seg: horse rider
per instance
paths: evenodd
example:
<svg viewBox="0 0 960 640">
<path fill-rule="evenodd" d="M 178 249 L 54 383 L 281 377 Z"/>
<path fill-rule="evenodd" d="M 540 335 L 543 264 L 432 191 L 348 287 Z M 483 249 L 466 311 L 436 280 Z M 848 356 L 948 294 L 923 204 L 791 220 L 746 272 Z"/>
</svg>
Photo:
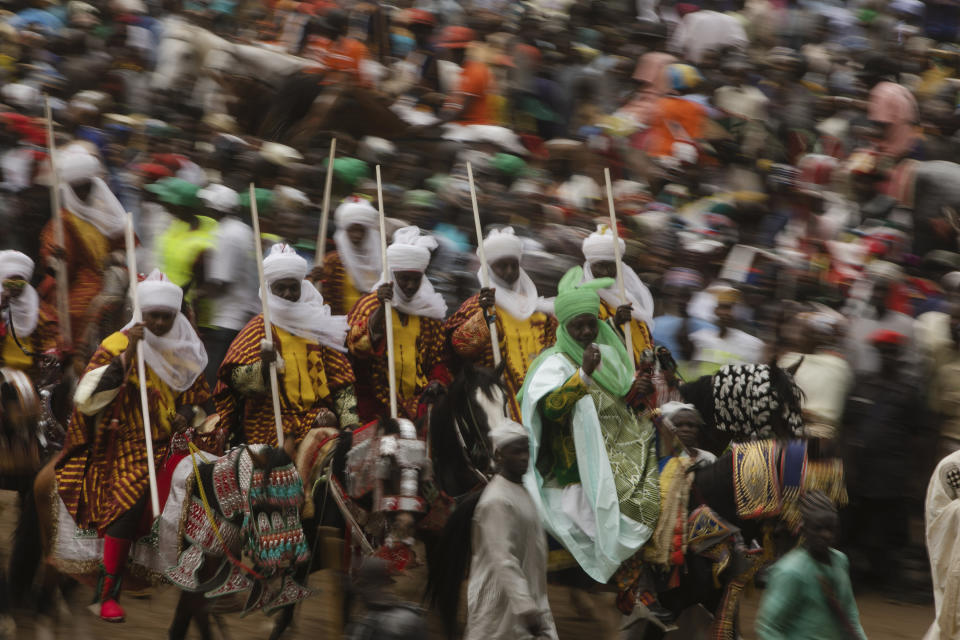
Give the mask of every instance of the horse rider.
<svg viewBox="0 0 960 640">
<path fill-rule="evenodd" d="M 359 423 L 353 371 L 345 353 L 344 343 L 348 327 L 345 317 L 333 315 L 312 283 L 306 280 L 307 262 L 288 245 L 276 243 L 262 265 L 268 291 L 260 293 L 269 305 L 273 334 L 267 342 L 262 313 L 255 316 L 234 339 L 219 370 L 215 395 L 221 419 L 242 440 L 249 444 L 282 445 L 293 458 L 295 448 L 314 426 L 331 426 L 318 424 L 318 419 L 332 411 L 340 428 L 352 428 Z M 283 443 L 277 443 L 267 365 L 273 362 L 277 363 L 278 392 L 285 439 Z"/>
<path fill-rule="evenodd" d="M 619 333 L 623 333 L 623 328 L 628 322 L 631 328 L 632 356 L 635 362 L 641 362 L 645 351 L 654 348 L 650 330 L 654 311 L 654 300 L 649 290 L 630 266 L 621 264 L 626 300 L 622 300 L 616 286 L 598 290 L 601 300 L 599 320 L 606 322 L 612 322 Z M 616 276 L 616 264 L 613 259 L 613 236 L 608 225 L 600 225 L 597 230 L 583 240 L 582 249 L 585 260 L 583 267 L 585 282 L 598 278 L 612 278 Z M 624 254 L 625 244 L 624 239 L 616 239 L 620 247 L 620 255 Z"/>
<path fill-rule="evenodd" d="M 336 228 L 333 238 L 337 250 L 325 255 L 323 262 L 323 290 L 325 298 L 334 314 L 347 315 L 359 299 L 372 291 L 381 274 L 382 267 L 380 250 L 379 214 L 368 200 L 358 197 L 349 197 L 337 207 L 334 216 Z"/>
<path fill-rule="evenodd" d="M 508 398 L 510 417 L 516 420 L 520 419 L 520 406 L 515 396 L 522 386 L 529 367 L 536 355 L 555 342 L 557 325 L 548 303 L 539 295 L 535 284 L 520 264 L 523 251 L 522 241 L 515 233 L 511 226 L 500 230 L 494 229 L 483 241 L 484 252 L 489 265 L 490 286 L 482 288 L 479 293 L 466 300 L 447 322 L 446 331 L 455 355 L 463 360 L 492 368 L 494 363 L 489 326 L 491 313 L 495 316 L 499 350 L 504 368 L 503 379 Z"/>
<path fill-rule="evenodd" d="M 583 269 L 575 266 L 562 278 L 554 305 L 558 322 L 556 345 L 543 352 L 532 364 L 519 395 L 524 423 L 529 432 L 533 464 L 524 483 L 531 491 L 546 530 L 560 542 L 590 577 L 603 584 L 614 578 L 619 590 L 618 607 L 630 613 L 638 596 L 645 605 L 658 609 L 644 562 L 636 556 L 654 531 L 660 508 L 659 480 L 653 423 L 638 416 L 637 408 L 652 386 L 646 376 L 635 371 L 621 336 L 608 324 L 598 320 L 601 301 L 598 290 L 613 285 L 613 279 L 599 278 L 583 283 Z"/>
<path fill-rule="evenodd" d="M 38 356 L 56 351 L 58 345 L 57 324 L 54 310 L 40 300 L 37 292 L 30 283 L 34 270 L 34 263 L 27 255 L 15 250 L 0 251 L 0 350 L 0 367 L 9 367 L 23 371 L 37 381 L 40 364 Z"/>
<path fill-rule="evenodd" d="M 211 392 L 202 374 L 207 363 L 207 354 L 191 323 L 180 311 L 184 292 L 156 270 L 136 287 L 143 304 L 143 322 L 132 322 L 103 341 L 88 364 L 79 383 L 62 456 L 55 468 L 60 497 L 79 528 L 96 530 L 103 538 L 103 567 L 97 593 L 100 619 L 110 622 L 124 622 L 125 613 L 118 602 L 122 578 L 133 539 L 149 530 L 151 520 L 148 505 L 148 465 L 144 434 L 139 380 L 134 366 L 139 342 L 144 358 L 155 464 L 162 469 L 173 435 L 188 428 L 198 413 L 197 406 L 212 412 Z"/>
<path fill-rule="evenodd" d="M 386 252 L 392 281 L 379 283 L 375 291 L 361 298 L 348 316 L 350 327 L 347 342 L 358 378 L 357 389 L 360 417 L 365 423 L 389 412 L 387 371 L 385 303 L 391 303 L 398 411 L 401 417 L 416 421 L 421 397 L 435 398 L 451 380 L 447 362 L 447 351 L 443 329 L 448 305 L 424 275 L 431 258 L 431 250 L 437 248 L 437 240 L 431 235 L 421 235 L 419 227 L 409 226 L 395 232 L 393 242 Z"/>
<path fill-rule="evenodd" d="M 82 345 L 86 326 L 90 319 L 88 313 L 91 302 L 101 290 L 103 283 L 103 266 L 111 251 L 122 249 L 127 216 L 123 207 L 102 178 L 107 172 L 101 160 L 82 143 L 72 143 L 57 153 L 57 168 L 62 209 L 63 247 L 57 243 L 53 220 L 41 232 L 41 257 L 47 264 L 62 260 L 67 271 L 69 291 L 69 313 L 73 347 L 82 359 L 94 351 L 95 345 Z M 52 277 L 48 277 L 40 286 L 40 296 L 53 306 L 56 300 L 56 287 Z"/>
</svg>

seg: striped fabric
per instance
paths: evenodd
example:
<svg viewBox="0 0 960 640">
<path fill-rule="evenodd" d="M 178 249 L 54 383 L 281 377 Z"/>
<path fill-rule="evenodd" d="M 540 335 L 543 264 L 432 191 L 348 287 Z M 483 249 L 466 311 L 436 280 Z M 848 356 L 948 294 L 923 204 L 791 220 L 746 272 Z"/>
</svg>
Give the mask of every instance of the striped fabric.
<svg viewBox="0 0 960 640">
<path fill-rule="evenodd" d="M 121 515 L 130 510 L 149 489 L 148 469 L 141 410 L 139 384 L 135 366 L 131 366 L 130 371 L 117 397 L 96 416 L 86 416 L 75 409 L 69 421 L 64 449 L 56 469 L 58 491 L 68 510 L 81 528 L 103 530 Z M 169 387 L 148 367 L 147 381 L 155 463 L 160 470 L 169 449 L 172 421 L 179 407 L 205 404 L 211 397 L 205 377 L 199 376 L 191 388 L 179 394 Z M 84 373 L 109 364 L 127 348 L 128 340 L 125 333 L 117 332 L 108 337 L 98 348 Z"/>
<path fill-rule="evenodd" d="M 333 396 L 339 391 L 354 384 L 353 372 L 346 355 L 315 343 L 309 343 L 274 327 L 273 339 L 279 353 L 285 362 L 285 370 L 278 373 L 282 421 L 285 433 L 294 433 L 299 443 L 314 424 L 321 409 L 337 410 Z M 269 393 L 247 396 L 242 395 L 229 386 L 230 376 L 234 367 L 261 363 L 260 346 L 265 334 L 262 315 L 256 315 L 233 341 L 219 370 L 215 398 L 222 422 L 241 435 L 246 443 L 277 446 L 277 441 L 271 397 Z M 301 364 L 307 375 L 294 377 L 300 369 Z"/>
<path fill-rule="evenodd" d="M 108 239 L 90 224 L 76 217 L 67 210 L 63 209 L 64 246 L 69 283 L 69 311 L 73 344 L 80 347 L 88 319 L 87 312 L 92 300 L 101 291 L 103 276 L 103 264 L 109 253 L 123 248 L 124 237 Z M 40 257 L 44 264 L 52 256 L 55 245 L 53 227 L 53 223 L 49 222 L 41 232 Z M 56 308 L 56 288 L 51 277 L 49 282 L 41 286 L 40 291 L 44 301 Z"/>
<path fill-rule="evenodd" d="M 355 304 L 363 294 L 357 291 L 350 279 L 340 259 L 338 252 L 334 251 L 325 255 L 323 263 L 323 271 L 322 292 L 325 303 L 329 305 L 334 315 L 347 315 Z"/>
<path fill-rule="evenodd" d="M 446 344 L 443 321 L 426 317 L 406 318 L 408 322 L 417 322 L 416 335 L 410 340 L 396 338 L 407 328 L 396 323 L 403 318 L 394 311 L 394 327 L 398 398 L 398 409 L 401 416 L 413 420 L 417 418 L 418 405 L 420 396 L 430 382 L 435 380 L 447 385 L 452 380 L 448 366 L 449 354 Z M 357 378 L 358 408 L 362 422 L 366 423 L 389 413 L 389 388 L 385 341 L 375 349 L 369 337 L 369 319 L 379 306 L 376 293 L 371 293 L 360 299 L 349 315 L 350 330 L 347 340 Z"/>
<path fill-rule="evenodd" d="M 501 354 L 505 364 L 503 378 L 508 398 L 508 405 L 511 418 L 520 422 L 520 408 L 516 398 L 531 362 L 544 349 L 553 345 L 556 340 L 557 320 L 552 316 L 537 311 L 526 321 L 518 321 L 497 312 L 497 327 Z M 458 311 L 448 319 L 445 328 L 454 353 L 457 357 L 483 367 L 493 368 L 493 353 L 490 344 L 490 336 L 476 294 L 465 301 Z"/>
</svg>

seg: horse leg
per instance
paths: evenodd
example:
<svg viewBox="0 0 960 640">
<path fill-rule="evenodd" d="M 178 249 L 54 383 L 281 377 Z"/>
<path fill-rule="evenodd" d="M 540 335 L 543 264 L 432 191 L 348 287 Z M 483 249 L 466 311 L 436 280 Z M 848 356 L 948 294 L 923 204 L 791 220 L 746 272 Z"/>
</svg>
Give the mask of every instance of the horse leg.
<svg viewBox="0 0 960 640">
<path fill-rule="evenodd" d="M 182 590 L 179 596 L 174 615 L 168 634 L 169 640 L 185 640 L 191 620 L 194 616 L 194 611 L 196 607 L 196 595 Z"/>
</svg>

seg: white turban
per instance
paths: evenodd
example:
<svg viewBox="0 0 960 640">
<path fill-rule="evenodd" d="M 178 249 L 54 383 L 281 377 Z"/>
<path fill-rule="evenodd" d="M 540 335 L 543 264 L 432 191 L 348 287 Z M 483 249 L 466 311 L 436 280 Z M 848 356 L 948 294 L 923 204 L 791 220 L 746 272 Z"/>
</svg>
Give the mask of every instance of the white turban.
<svg viewBox="0 0 960 640">
<path fill-rule="evenodd" d="M 368 200 L 360 198 L 350 198 L 338 206 L 334 215 L 337 228 L 344 230 L 351 225 L 358 224 L 371 229 L 379 229 L 379 213 Z"/>
<path fill-rule="evenodd" d="M 493 447 L 495 451 L 499 451 L 504 446 L 522 439 L 528 439 L 528 433 L 525 427 L 521 424 L 511 420 L 505 420 L 498 424 L 490 431 L 489 436 Z"/>
<path fill-rule="evenodd" d="M 614 260 L 613 243 L 613 236 L 608 225 L 598 225 L 598 229 L 583 240 L 582 247 L 583 254 L 587 261 L 591 263 L 596 262 L 608 262 Z M 625 251 L 625 243 L 622 238 L 618 238 L 621 256 Z"/>
<path fill-rule="evenodd" d="M 684 411 L 689 411 L 699 415 L 699 413 L 694 404 L 688 404 L 676 401 L 670 401 L 660 407 L 661 412 L 666 418 L 672 422 L 678 414 Z"/>
<path fill-rule="evenodd" d="M 28 283 L 20 295 L 10 301 L 9 312 L 12 318 L 14 329 L 18 338 L 24 338 L 32 335 L 38 323 L 39 297 L 35 289 Z M 0 251 L 0 282 L 15 276 L 20 276 L 29 281 L 34 273 L 34 262 L 23 253 L 13 250 Z"/>
<path fill-rule="evenodd" d="M 399 229 L 394 233 L 393 242 L 387 251 L 388 264 L 391 271 L 415 271 L 424 272 L 429 264 L 431 256 L 431 251 L 438 247 L 438 242 L 433 236 L 420 234 L 420 229 L 414 225 Z"/>
<path fill-rule="evenodd" d="M 230 213 L 239 208 L 240 202 L 238 193 L 232 189 L 224 185 L 218 184 L 211 184 L 198 192 L 197 196 L 210 208 L 223 213 Z"/>
<path fill-rule="evenodd" d="M 137 296 L 142 309 L 146 310 L 157 309 L 169 309 L 179 312 L 184 294 L 181 288 L 167 279 L 167 276 L 155 268 L 147 278 L 137 284 Z"/>
<path fill-rule="evenodd" d="M 64 148 L 56 154 L 57 171 L 62 182 L 72 185 L 98 177 L 102 177 L 105 173 L 104 167 L 99 158 L 84 147 L 78 144 L 73 144 Z"/>
<path fill-rule="evenodd" d="M 286 244 L 278 243 L 271 248 L 270 254 L 264 260 L 264 277 L 268 285 L 283 279 L 294 279 L 301 281 L 306 277 L 308 269 L 307 261 L 296 253 L 293 248 Z"/>
<path fill-rule="evenodd" d="M 26 255 L 18 251 L 12 250 L 5 251 L 0 251 L 0 282 L 15 276 L 20 276 L 29 281 L 32 277 L 34 270 L 34 261 Z"/>
<path fill-rule="evenodd" d="M 483 243 L 485 257 L 488 263 L 492 263 L 507 257 L 513 257 L 519 260 L 522 254 L 522 240 L 515 233 L 513 227 L 506 227 L 502 229 L 492 229 Z"/>
</svg>

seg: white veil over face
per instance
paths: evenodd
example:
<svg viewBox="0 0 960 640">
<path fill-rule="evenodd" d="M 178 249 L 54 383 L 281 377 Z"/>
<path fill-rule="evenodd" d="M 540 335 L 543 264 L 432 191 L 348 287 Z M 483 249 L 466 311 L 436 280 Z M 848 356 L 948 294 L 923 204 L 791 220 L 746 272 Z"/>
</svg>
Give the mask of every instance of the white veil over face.
<svg viewBox="0 0 960 640">
<path fill-rule="evenodd" d="M 10 299 L 9 312 L 17 338 L 25 338 L 31 336 L 38 324 L 39 301 L 38 293 L 28 282 L 18 297 Z M 22 277 L 29 281 L 34 273 L 34 262 L 23 253 L 13 250 L 0 251 L 0 286 L 4 280 L 14 277 Z"/>
</svg>

